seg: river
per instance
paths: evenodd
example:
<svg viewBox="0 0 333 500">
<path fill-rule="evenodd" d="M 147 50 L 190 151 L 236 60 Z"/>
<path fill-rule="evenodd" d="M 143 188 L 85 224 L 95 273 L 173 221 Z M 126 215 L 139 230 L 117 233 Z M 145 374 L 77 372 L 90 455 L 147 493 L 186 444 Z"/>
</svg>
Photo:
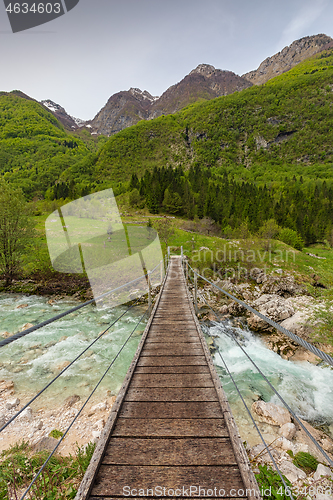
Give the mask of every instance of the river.
<svg viewBox="0 0 333 500">
<path fill-rule="evenodd" d="M 295 412 L 310 423 L 324 426 L 333 438 L 333 370 L 326 366 L 316 366 L 306 362 L 295 362 L 284 360 L 277 354 L 267 349 L 261 339 L 246 328 L 234 327 L 229 320 L 211 325 L 208 330 L 215 338 L 226 362 L 248 405 L 258 398 L 275 403 L 280 402 L 232 338 L 236 336 L 248 353 Z M 71 361 L 82 351 L 126 309 L 122 306 L 114 309 L 100 308 L 90 305 L 0 349 L 0 380 L 14 380 L 17 396 L 24 402 L 47 384 Z M 141 305 L 133 308 L 114 325 L 111 329 L 53 384 L 45 392 L 37 404 L 49 407 L 59 407 L 68 396 L 77 394 L 83 399 L 87 397 L 145 311 L 146 306 Z M 66 299 L 54 301 L 48 297 L 2 294 L 0 296 L 0 332 L 16 333 L 27 323 L 36 324 L 78 304 L 72 300 Z M 108 390 L 110 395 L 116 395 L 121 385 L 135 352 L 146 323 L 145 318 L 100 386 L 99 393 L 102 398 Z M 219 356 L 215 352 L 214 361 L 226 392 L 234 415 L 242 434 L 252 432 L 252 425 Z"/>
</svg>

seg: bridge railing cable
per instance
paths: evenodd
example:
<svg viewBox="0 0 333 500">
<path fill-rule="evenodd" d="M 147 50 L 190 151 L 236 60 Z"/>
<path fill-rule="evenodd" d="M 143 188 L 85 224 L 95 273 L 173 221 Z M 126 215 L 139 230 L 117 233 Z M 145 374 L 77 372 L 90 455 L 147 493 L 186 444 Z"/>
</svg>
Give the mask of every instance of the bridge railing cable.
<svg viewBox="0 0 333 500">
<path fill-rule="evenodd" d="M 137 278 L 103 294 L 96 298 L 92 299 L 53 317 L 29 328 L 23 331 L 13 335 L 1 341 L 0 342 L 0 348 L 13 342 L 29 334 L 62 318 L 88 305 L 103 299 L 109 295 L 141 280 L 145 277 L 141 276 Z M 161 264 L 160 262 L 154 269 L 148 272 L 148 276 L 152 274 Z"/>
<path fill-rule="evenodd" d="M 230 337 L 236 342 L 238 346 L 243 352 L 256 369 L 283 404 L 301 427 L 327 461 L 333 468 L 333 462 L 330 458 L 325 451 L 304 425 L 297 415 L 295 413 L 271 383 L 269 380 L 258 366 L 252 359 L 237 339 L 233 336 Z M 213 310 L 204 297 L 200 294 L 202 299 L 217 318 L 221 319 L 216 311 Z M 216 346 L 215 340 L 211 337 L 213 339 L 214 347 Z"/>
<path fill-rule="evenodd" d="M 27 403 L 7 422 L 0 428 L 0 433 L 7 427 L 30 405 L 42 394 L 60 377 L 86 352 L 108 332 L 112 326 L 113 326 L 126 314 L 137 304 L 140 299 L 140 297 L 133 303 L 122 313 L 92 342 L 64 368 L 60 372 L 57 376 L 56 376 L 42 389 Z M 100 296 L 98 299 L 94 299 L 72 309 L 50 320 L 48 320 L 49 322 L 54 321 L 73 311 L 85 306 L 94 301 L 100 299 L 116 290 L 118 290 L 134 282 L 138 281 L 138 278 L 116 289 Z M 147 273 L 148 279 L 160 265 L 162 263 L 158 263 L 158 265 L 153 269 Z M 45 325 L 40 323 L 39 327 L 40 328 Z M 139 279 L 143 279 L 142 275 Z M 26 331 L 21 333 L 26 334 Z"/>
<path fill-rule="evenodd" d="M 29 406 L 57 380 L 67 370 L 86 352 L 99 340 L 109 331 L 112 326 L 113 326 L 137 304 L 139 300 L 139 298 L 130 306 L 109 325 L 96 339 L 92 342 L 69 364 L 55 377 L 42 389 L 25 405 L 6 423 L 0 428 L 0 433 L 9 425 Z"/>
<path fill-rule="evenodd" d="M 29 492 L 45 468 L 52 457 L 55 453 L 78 418 L 81 414 L 91 398 L 113 365 L 116 360 L 119 356 L 125 347 L 128 342 L 131 338 L 146 314 L 148 310 L 147 308 L 146 310 L 137 323 L 135 327 L 125 341 L 107 368 L 82 406 L 68 427 L 59 441 L 49 455 L 41 467 L 38 472 L 34 477 L 29 485 L 22 495 L 20 500 L 23 500 Z"/>
<path fill-rule="evenodd" d="M 224 290 L 217 285 L 200 274 L 195 270 L 187 263 L 188 266 L 197 277 L 205 281 L 214 287 L 234 301 L 241 305 L 245 308 L 251 312 L 255 314 L 263 320 L 287 336 L 297 343 L 313 353 L 320 358 L 325 362 L 332 366 L 333 366 L 333 358 L 328 354 L 322 351 L 316 347 L 312 344 L 306 341 L 269 318 L 250 306 L 245 302 L 235 297 L 228 292 Z"/>
</svg>

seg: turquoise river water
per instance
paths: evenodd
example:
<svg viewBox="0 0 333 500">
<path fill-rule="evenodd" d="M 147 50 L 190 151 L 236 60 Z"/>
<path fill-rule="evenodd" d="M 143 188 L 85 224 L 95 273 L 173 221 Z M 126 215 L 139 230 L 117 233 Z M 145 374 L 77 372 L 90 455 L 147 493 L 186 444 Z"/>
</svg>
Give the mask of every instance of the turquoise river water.
<svg viewBox="0 0 333 500">
<path fill-rule="evenodd" d="M 296 413 L 311 423 L 325 426 L 333 438 L 333 370 L 326 366 L 316 366 L 309 363 L 288 361 L 266 348 L 261 339 L 248 330 L 233 327 L 227 320 L 209 327 L 210 333 L 214 335 L 227 364 L 248 404 L 258 398 L 278 404 L 278 399 L 233 340 L 235 336 Z M 13 380 L 17 394 L 23 402 L 40 390 L 58 374 L 64 366 L 70 362 L 81 352 L 124 311 L 125 307 L 98 309 L 92 304 L 65 317 L 2 348 L 0 352 L 0 380 Z M 146 305 L 133 308 L 52 385 L 45 392 L 38 402 L 38 406 L 59 407 L 67 397 L 77 393 L 82 399 L 87 397 L 146 309 Z M 13 334 L 21 330 L 26 323 L 36 324 L 78 304 L 65 299 L 50 303 L 48 297 L 0 294 L 0 333 L 6 331 Z M 117 394 L 135 352 L 146 323 L 145 318 L 101 384 L 98 393 L 102 398 L 108 390 L 110 395 Z M 214 360 L 238 424 L 242 427 L 249 421 L 233 385 L 223 366 L 219 356 L 215 353 Z"/>
</svg>

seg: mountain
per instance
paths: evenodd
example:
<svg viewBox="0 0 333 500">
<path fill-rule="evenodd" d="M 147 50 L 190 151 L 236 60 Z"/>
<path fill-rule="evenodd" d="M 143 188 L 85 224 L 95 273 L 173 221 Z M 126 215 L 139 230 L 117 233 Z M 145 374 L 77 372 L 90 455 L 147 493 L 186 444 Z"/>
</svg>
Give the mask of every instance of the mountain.
<svg viewBox="0 0 333 500">
<path fill-rule="evenodd" d="M 182 80 L 168 89 L 159 97 L 153 97 L 149 92 L 134 88 L 114 94 L 93 120 L 89 121 L 86 125 L 96 134 L 112 135 L 142 120 L 149 120 L 156 117 L 173 113 L 199 100 L 208 100 L 242 90 L 252 85 L 245 79 L 230 71 L 223 71 L 206 64 L 201 64 Z"/>
<path fill-rule="evenodd" d="M 287 46 L 281 51 L 271 57 L 266 58 L 257 69 L 242 75 L 243 79 L 244 78 L 253 84 L 258 85 L 265 83 L 270 79 L 292 69 L 295 66 L 304 60 L 320 52 L 333 46 L 333 39 L 325 34 L 319 34 L 312 36 L 308 36 L 295 41 L 291 45 Z"/>
<path fill-rule="evenodd" d="M 331 126 L 333 99 L 333 50 L 323 51 L 263 85 L 250 87 L 240 92 L 192 105 L 173 115 L 161 116 L 153 120 L 143 121 L 112 136 L 99 152 L 95 168 L 94 179 L 104 185 L 129 180 L 132 174 L 142 176 L 146 170 L 152 170 L 156 167 L 181 167 L 186 170 L 195 165 L 233 174 L 242 180 L 250 180 L 257 183 L 280 182 L 295 175 L 311 178 L 333 179 L 333 130 Z"/>
<path fill-rule="evenodd" d="M 193 70 L 182 80 L 165 91 L 158 100 L 152 104 L 150 116 L 155 118 L 159 116 L 174 113 L 191 104 L 200 100 L 209 100 L 218 97 L 230 94 L 236 91 L 240 91 L 251 86 L 251 84 L 243 78 L 230 71 L 220 70 L 211 65 L 204 64 L 200 64 Z"/>
<path fill-rule="evenodd" d="M 41 100 L 41 104 L 49 110 L 63 125 L 66 129 L 70 130 L 74 130 L 78 128 L 82 122 L 82 120 L 74 118 L 67 113 L 64 108 L 57 104 L 52 100 L 48 99 L 49 100 Z"/>
<path fill-rule="evenodd" d="M 114 134 L 126 128 L 135 124 L 142 119 L 146 120 L 149 119 L 149 113 L 152 103 L 158 98 L 152 96 L 149 92 L 141 90 L 137 88 L 131 88 L 127 91 L 121 91 L 111 96 L 104 107 L 100 110 L 93 120 L 86 122 L 86 126 L 91 129 L 91 133 L 102 134 L 109 136 Z"/>
</svg>

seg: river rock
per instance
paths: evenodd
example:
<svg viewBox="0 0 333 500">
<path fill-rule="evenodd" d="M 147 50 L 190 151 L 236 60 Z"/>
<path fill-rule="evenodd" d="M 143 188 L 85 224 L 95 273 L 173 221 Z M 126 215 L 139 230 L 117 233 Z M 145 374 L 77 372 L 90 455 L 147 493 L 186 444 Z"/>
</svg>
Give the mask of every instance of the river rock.
<svg viewBox="0 0 333 500">
<path fill-rule="evenodd" d="M 16 305 L 16 309 L 24 308 L 28 307 L 28 304 L 21 304 L 17 306 Z"/>
<path fill-rule="evenodd" d="M 20 404 L 20 400 L 17 398 L 14 399 L 6 401 L 5 406 L 6 409 L 9 410 L 13 409 L 14 408 Z"/>
<path fill-rule="evenodd" d="M 1 427 L 6 423 L 6 419 L 5 414 L 1 413 L 0 416 L 0 427 Z"/>
<path fill-rule="evenodd" d="M 105 411 L 107 408 L 107 402 L 104 402 L 97 404 L 92 407 L 91 408 L 88 413 L 88 416 L 91 416 L 97 412 L 101 411 Z"/>
<path fill-rule="evenodd" d="M 56 366 L 56 369 L 60 371 L 61 371 L 65 368 L 70 365 L 70 361 L 65 361 Z"/>
<path fill-rule="evenodd" d="M 326 461 L 321 453 L 297 422 L 296 424 L 297 431 L 296 436 L 296 441 L 298 449 L 297 451 L 306 451 L 314 456 L 317 460 L 321 462 L 326 463 Z M 308 431 L 322 447 L 327 453 L 331 460 L 333 460 L 333 454 L 332 456 L 333 446 L 333 440 L 328 437 L 324 432 L 318 430 L 313 427 L 307 422 L 301 419 L 300 420 Z M 303 449 L 299 448 L 302 447 Z"/>
<path fill-rule="evenodd" d="M 296 426 L 292 423 L 287 423 L 283 425 L 282 425 L 280 429 L 279 430 L 279 434 L 283 437 L 290 441 L 290 440 L 294 438 L 296 434 Z"/>
<path fill-rule="evenodd" d="M 53 451 L 56 445 L 58 444 L 59 440 L 56 439 L 52 437 L 44 437 L 38 441 L 33 447 L 33 448 L 35 452 L 45 451 Z"/>
<path fill-rule="evenodd" d="M 292 306 L 283 298 L 276 295 L 271 295 L 265 294 L 260 297 L 254 301 L 253 306 L 258 311 L 265 316 L 266 316 L 276 322 L 279 322 L 295 314 Z M 248 324 L 250 328 L 256 331 L 265 330 L 272 330 L 272 326 L 269 325 L 266 321 L 262 319 L 254 313 L 251 313 L 248 319 Z"/>
<path fill-rule="evenodd" d="M 296 453 L 296 449 L 293 443 L 289 440 L 284 437 L 280 437 L 276 442 L 276 446 L 281 449 L 285 451 L 291 450 L 294 453 Z"/>
<path fill-rule="evenodd" d="M 252 409 L 258 416 L 258 421 L 265 422 L 271 425 L 276 426 L 281 426 L 287 423 L 290 423 L 291 421 L 289 412 L 285 409 L 272 403 L 267 403 L 263 401 L 257 401 L 252 404 Z"/>
<path fill-rule="evenodd" d="M 7 338 L 11 336 L 13 334 L 7 331 L 4 331 L 3 333 L 2 331 L 0 335 L 4 338 Z"/>
<path fill-rule="evenodd" d="M 92 441 L 93 443 L 97 443 L 98 439 L 100 438 L 101 434 L 102 431 L 100 430 L 95 430 L 97 431 L 92 431 Z"/>
<path fill-rule="evenodd" d="M 283 327 L 292 332 L 295 333 L 297 329 L 301 327 L 304 323 L 308 321 L 309 317 L 309 315 L 305 312 L 307 311 L 296 311 L 296 313 L 286 319 L 285 319 L 280 323 Z"/>
<path fill-rule="evenodd" d="M 251 459 L 257 461 L 255 462 L 268 463 L 272 463 L 271 457 L 267 451 L 267 448 L 263 445 L 265 444 L 258 444 L 251 448 L 249 452 L 249 455 Z M 274 459 L 275 460 L 279 460 L 281 455 L 280 454 L 277 450 L 273 448 L 273 449 L 269 447 L 269 450 Z"/>
<path fill-rule="evenodd" d="M 72 395 L 65 399 L 64 406 L 67 407 L 71 407 L 80 400 L 80 396 L 78 395 Z"/>
<path fill-rule="evenodd" d="M 10 391 L 14 392 L 14 383 L 13 381 L 9 381 L 3 380 L 1 381 L 0 382 L 0 394 L 4 392 Z"/>
<path fill-rule="evenodd" d="M 328 477 L 332 479 L 333 481 L 333 473 L 330 468 L 325 466 L 322 464 L 318 464 L 317 468 L 314 474 L 313 479 L 316 481 L 320 479 L 322 478 L 320 477 Z"/>
<path fill-rule="evenodd" d="M 93 424 L 93 429 L 101 430 L 103 429 L 105 425 L 105 421 L 103 419 L 99 419 L 101 420 L 96 421 L 94 425 Z"/>
<path fill-rule="evenodd" d="M 303 291 L 302 287 L 296 284 L 294 276 L 290 275 L 287 275 L 283 277 L 279 276 L 266 275 L 266 276 L 263 280 L 262 293 L 266 294 L 270 293 L 277 294 L 283 297 L 288 297 L 293 296 L 302 292 Z"/>
<path fill-rule="evenodd" d="M 33 417 L 33 415 L 31 407 L 28 407 L 16 418 L 21 421 L 21 420 L 25 420 L 32 421 Z"/>
<path fill-rule="evenodd" d="M 307 477 L 305 472 L 297 467 L 291 462 L 286 460 L 284 460 L 280 463 L 279 468 L 282 474 L 285 475 L 290 482 L 294 483 L 300 479 L 304 479 Z"/>
<path fill-rule="evenodd" d="M 20 330 L 21 332 L 25 330 L 34 326 L 34 325 L 30 323 L 26 323 Z"/>
</svg>

